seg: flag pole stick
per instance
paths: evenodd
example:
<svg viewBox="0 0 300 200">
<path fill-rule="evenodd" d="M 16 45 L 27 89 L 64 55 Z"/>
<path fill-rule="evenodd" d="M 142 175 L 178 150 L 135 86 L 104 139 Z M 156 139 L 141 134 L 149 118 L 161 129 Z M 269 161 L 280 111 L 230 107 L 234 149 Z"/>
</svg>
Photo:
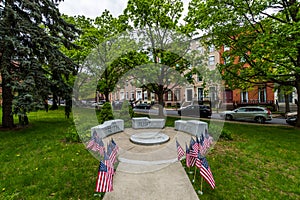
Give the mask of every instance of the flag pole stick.
<svg viewBox="0 0 300 200">
<path fill-rule="evenodd" d="M 197 167 L 193 167 L 195 168 L 194 177 L 192 181 L 194 183 L 195 182 L 196 174 Z"/>
<path fill-rule="evenodd" d="M 203 184 L 203 177 L 201 175 L 201 183 L 200 190 L 200 194 L 203 195 L 203 190 L 202 192 Z"/>
</svg>

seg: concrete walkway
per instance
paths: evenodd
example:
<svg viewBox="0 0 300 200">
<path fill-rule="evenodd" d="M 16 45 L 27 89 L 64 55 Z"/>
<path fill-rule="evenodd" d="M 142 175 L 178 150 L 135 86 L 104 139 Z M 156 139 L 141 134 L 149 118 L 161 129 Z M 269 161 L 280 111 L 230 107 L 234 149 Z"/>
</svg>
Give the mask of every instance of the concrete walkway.
<svg viewBox="0 0 300 200">
<path fill-rule="evenodd" d="M 106 193 L 103 200 L 137 200 L 141 199 L 158 200 L 183 200 L 181 199 L 197 200 L 198 197 L 189 179 L 186 174 L 184 169 L 179 161 L 177 161 L 176 138 L 185 150 L 185 143 L 190 141 L 190 135 L 180 132 L 174 130 L 174 128 L 166 128 L 162 130 L 156 129 L 126 129 L 124 132 L 116 134 L 112 136 L 114 140 L 120 148 L 119 155 L 120 162 L 114 176 L 113 185 L 113 192 Z M 132 134 L 138 133 L 139 132 L 161 132 L 169 136 L 170 140 L 166 143 L 158 145 L 145 146 L 131 143 L 129 139 Z M 105 138 L 104 141 L 107 140 L 111 138 Z"/>
</svg>

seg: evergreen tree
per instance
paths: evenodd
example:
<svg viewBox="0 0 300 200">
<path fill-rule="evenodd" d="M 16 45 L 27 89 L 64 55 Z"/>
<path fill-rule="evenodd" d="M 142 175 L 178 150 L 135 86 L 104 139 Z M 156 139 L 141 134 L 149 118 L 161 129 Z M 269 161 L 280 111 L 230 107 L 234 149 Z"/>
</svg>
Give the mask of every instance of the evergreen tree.
<svg viewBox="0 0 300 200">
<path fill-rule="evenodd" d="M 29 95 L 33 98 L 32 102 L 42 104 L 47 98 L 51 88 L 56 88 L 56 93 L 66 97 L 70 91 L 70 86 L 66 82 L 74 71 L 75 66 L 73 62 L 60 51 L 62 45 L 68 48 L 72 46 L 71 40 L 74 40 L 77 30 L 74 26 L 65 22 L 62 18 L 58 8 L 59 0 L 37 0 L 33 1 L 15 0 L 0 1 L 0 72 L 2 80 L 2 91 L 3 105 L 2 126 L 11 128 L 14 126 L 13 115 L 14 102 L 19 102 L 18 99 L 24 99 L 24 96 Z M 21 105 L 22 110 L 26 112 L 32 110 L 26 105 Z"/>
</svg>

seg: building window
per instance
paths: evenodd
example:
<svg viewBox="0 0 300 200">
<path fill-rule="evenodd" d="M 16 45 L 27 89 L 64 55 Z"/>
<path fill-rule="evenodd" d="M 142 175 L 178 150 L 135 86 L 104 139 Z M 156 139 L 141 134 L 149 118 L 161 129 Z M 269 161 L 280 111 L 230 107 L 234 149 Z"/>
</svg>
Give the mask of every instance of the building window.
<svg viewBox="0 0 300 200">
<path fill-rule="evenodd" d="M 187 100 L 185 101 L 192 101 L 193 97 L 193 90 L 191 89 L 187 89 L 187 99 L 186 97 Z"/>
<path fill-rule="evenodd" d="M 133 101 L 134 97 L 134 92 L 131 92 L 131 98 Z"/>
<path fill-rule="evenodd" d="M 215 63 L 215 56 L 209 56 L 209 65 L 214 65 Z"/>
<path fill-rule="evenodd" d="M 144 100 L 148 100 L 148 95 L 147 91 L 144 91 Z"/>
<path fill-rule="evenodd" d="M 246 103 L 248 102 L 248 92 L 246 91 L 242 91 L 241 94 L 241 102 Z"/>
<path fill-rule="evenodd" d="M 141 91 L 137 91 L 137 100 L 142 100 L 142 92 Z"/>
<path fill-rule="evenodd" d="M 210 90 L 210 95 L 211 101 L 215 101 L 216 99 L 216 88 L 214 87 L 210 87 L 209 92 Z"/>
<path fill-rule="evenodd" d="M 180 91 L 181 90 L 177 89 L 175 91 L 175 99 L 176 101 L 180 101 Z"/>
<path fill-rule="evenodd" d="M 266 88 L 265 87 L 261 87 L 260 89 L 259 87 L 259 102 L 266 102 Z"/>
<path fill-rule="evenodd" d="M 203 100 L 203 88 L 198 88 L 198 100 L 201 101 Z"/>
<path fill-rule="evenodd" d="M 168 101 L 172 101 L 172 91 L 170 91 L 172 90 L 168 91 L 167 98 Z"/>
<path fill-rule="evenodd" d="M 124 92 L 121 92 L 120 95 L 120 100 L 124 100 Z"/>
<path fill-rule="evenodd" d="M 126 92 L 126 100 L 130 99 L 129 98 L 129 94 L 130 93 Z"/>
</svg>

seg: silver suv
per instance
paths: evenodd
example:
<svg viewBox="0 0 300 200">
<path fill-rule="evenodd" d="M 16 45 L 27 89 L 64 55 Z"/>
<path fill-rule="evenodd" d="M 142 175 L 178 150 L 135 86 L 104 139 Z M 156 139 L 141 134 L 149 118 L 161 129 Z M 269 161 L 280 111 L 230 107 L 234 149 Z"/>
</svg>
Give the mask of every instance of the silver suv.
<svg viewBox="0 0 300 200">
<path fill-rule="evenodd" d="M 221 117 L 227 120 L 253 120 L 259 123 L 265 123 L 265 121 L 269 121 L 272 120 L 272 114 L 270 110 L 266 108 L 258 106 L 249 106 L 245 107 L 241 107 L 232 111 L 225 111 L 220 113 L 220 117 Z"/>
</svg>

